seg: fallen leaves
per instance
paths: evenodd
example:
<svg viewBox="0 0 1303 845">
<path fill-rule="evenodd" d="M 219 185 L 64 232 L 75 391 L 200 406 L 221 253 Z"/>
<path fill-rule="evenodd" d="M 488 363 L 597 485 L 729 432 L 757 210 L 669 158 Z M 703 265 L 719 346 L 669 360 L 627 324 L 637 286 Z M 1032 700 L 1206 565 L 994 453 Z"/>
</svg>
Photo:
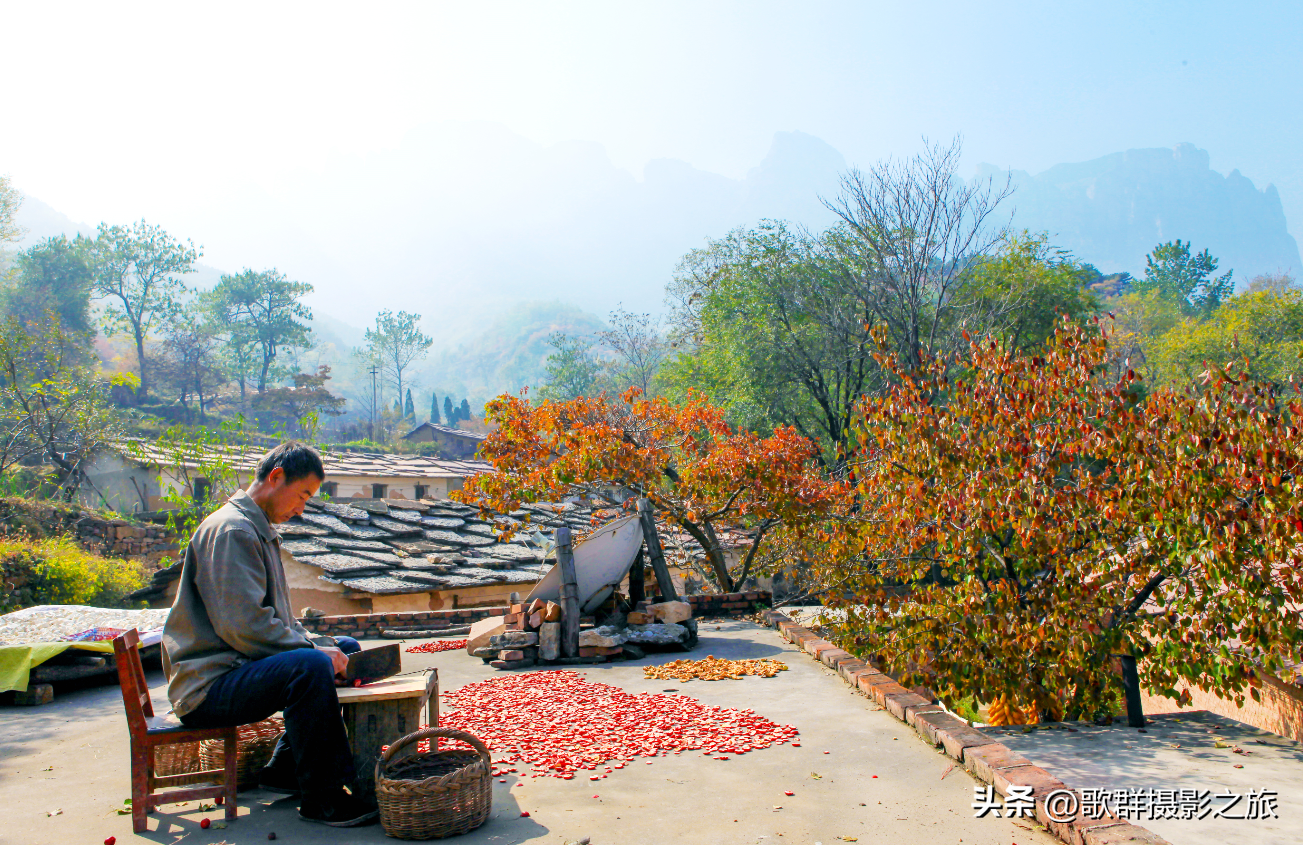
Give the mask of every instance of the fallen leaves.
<svg viewBox="0 0 1303 845">
<path fill-rule="evenodd" d="M 727 679 L 739 680 L 745 675 L 752 675 L 760 677 L 773 677 L 788 668 L 783 662 L 771 659 L 756 659 L 734 660 L 716 658 L 712 655 L 700 660 L 678 660 L 657 666 L 648 666 L 644 668 L 644 676 L 649 679 L 690 681 L 696 679 L 713 681 Z"/>
</svg>

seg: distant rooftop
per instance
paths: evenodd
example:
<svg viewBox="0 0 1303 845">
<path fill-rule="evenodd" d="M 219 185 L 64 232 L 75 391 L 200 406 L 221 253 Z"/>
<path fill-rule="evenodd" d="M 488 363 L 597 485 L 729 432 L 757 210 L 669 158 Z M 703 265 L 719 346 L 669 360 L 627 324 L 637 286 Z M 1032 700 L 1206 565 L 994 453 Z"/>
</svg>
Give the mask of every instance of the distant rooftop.
<svg viewBox="0 0 1303 845">
<path fill-rule="evenodd" d="M 409 439 L 425 430 L 450 436 L 471 439 L 482 442 L 487 436 L 479 433 L 428 422 L 423 422 L 404 435 L 404 439 Z"/>
<path fill-rule="evenodd" d="M 487 462 L 473 459 L 457 460 L 426 456 L 385 453 L 360 453 L 323 451 L 322 456 L 327 478 L 373 476 L 412 478 L 466 478 L 493 469 Z M 263 446 L 240 445 L 203 447 L 205 453 L 211 460 L 221 456 L 240 472 L 253 472 L 259 460 L 268 450 Z M 118 448 L 121 453 L 159 467 L 177 465 L 176 456 L 147 441 L 132 440 Z M 183 458 L 179 463 L 187 469 L 196 469 L 200 462 L 193 458 Z M 473 437 L 484 438 L 471 432 L 460 432 Z"/>
</svg>

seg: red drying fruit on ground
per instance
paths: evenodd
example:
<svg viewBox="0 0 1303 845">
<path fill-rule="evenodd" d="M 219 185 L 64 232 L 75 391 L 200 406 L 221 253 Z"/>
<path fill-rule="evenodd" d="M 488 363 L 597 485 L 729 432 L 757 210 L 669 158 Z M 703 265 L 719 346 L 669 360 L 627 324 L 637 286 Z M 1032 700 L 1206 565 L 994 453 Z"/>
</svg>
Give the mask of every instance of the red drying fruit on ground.
<svg viewBox="0 0 1303 845">
<path fill-rule="evenodd" d="M 208 829 L 210 826 L 210 821 L 208 818 L 204 818 L 199 822 L 201 829 Z"/>
<path fill-rule="evenodd" d="M 574 779 L 576 774 L 600 781 L 608 768 L 620 768 L 636 759 L 692 751 L 718 758 L 726 754 L 742 754 L 796 738 L 796 728 L 771 722 L 752 711 L 708 706 L 683 695 L 632 694 L 613 686 L 590 682 L 573 671 L 551 670 L 476 682 L 443 696 L 452 709 L 443 716 L 441 725 L 474 734 L 494 752 L 499 769 L 520 762 L 531 768 L 521 774 Z"/>
<path fill-rule="evenodd" d="M 353 687 L 357 688 L 361 686 L 362 684 L 361 680 L 356 678 L 353 682 Z"/>
<path fill-rule="evenodd" d="M 527 811 L 522 811 L 519 815 L 523 818 L 530 817 L 530 813 Z"/>
<path fill-rule="evenodd" d="M 462 639 L 460 640 L 439 640 L 418 644 L 411 646 L 406 649 L 406 653 L 435 653 L 466 648 L 467 640 Z"/>
<path fill-rule="evenodd" d="M 117 839 L 113 836 L 109 836 L 104 841 L 104 845 L 115 845 Z"/>
<path fill-rule="evenodd" d="M 216 797 L 215 801 L 218 806 L 224 805 L 224 795 L 220 795 Z"/>
</svg>

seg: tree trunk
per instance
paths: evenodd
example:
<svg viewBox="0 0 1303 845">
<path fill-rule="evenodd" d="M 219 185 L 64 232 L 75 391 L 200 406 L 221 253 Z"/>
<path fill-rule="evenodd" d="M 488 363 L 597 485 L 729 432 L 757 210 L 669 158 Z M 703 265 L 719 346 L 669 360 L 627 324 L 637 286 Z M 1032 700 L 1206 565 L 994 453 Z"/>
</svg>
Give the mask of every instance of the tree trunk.
<svg viewBox="0 0 1303 845">
<path fill-rule="evenodd" d="M 148 382 L 146 362 L 143 341 L 143 335 L 137 323 L 133 328 L 135 338 L 138 357 L 138 367 L 140 383 L 137 393 L 138 401 L 144 401 L 148 395 Z"/>
</svg>

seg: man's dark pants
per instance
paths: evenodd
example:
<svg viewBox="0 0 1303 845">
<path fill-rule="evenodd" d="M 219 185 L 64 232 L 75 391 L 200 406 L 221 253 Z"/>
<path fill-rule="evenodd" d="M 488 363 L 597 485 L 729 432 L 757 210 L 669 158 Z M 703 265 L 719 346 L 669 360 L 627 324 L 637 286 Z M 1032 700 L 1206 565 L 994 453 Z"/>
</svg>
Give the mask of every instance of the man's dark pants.
<svg viewBox="0 0 1303 845">
<path fill-rule="evenodd" d="M 200 706 L 180 719 L 186 726 L 198 728 L 248 724 L 260 721 L 283 710 L 286 728 L 273 753 L 273 765 L 283 765 L 290 757 L 300 786 L 306 792 L 326 793 L 353 782 L 355 775 L 336 692 L 333 666 L 328 655 L 316 649 L 302 648 L 246 663 L 215 680 Z M 352 653 L 362 650 L 360 644 L 350 637 L 335 637 L 341 651 Z"/>
</svg>

